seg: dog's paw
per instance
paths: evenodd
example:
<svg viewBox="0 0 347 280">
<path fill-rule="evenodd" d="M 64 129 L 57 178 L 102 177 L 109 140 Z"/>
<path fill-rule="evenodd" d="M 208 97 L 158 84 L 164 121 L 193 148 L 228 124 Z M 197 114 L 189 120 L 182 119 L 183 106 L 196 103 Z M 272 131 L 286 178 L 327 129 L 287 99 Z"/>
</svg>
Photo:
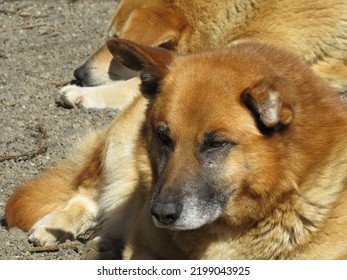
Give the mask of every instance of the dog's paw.
<svg viewBox="0 0 347 280">
<path fill-rule="evenodd" d="M 122 250 L 122 242 L 119 240 L 115 240 L 113 239 L 98 236 L 88 242 L 84 251 L 82 258 L 86 260 L 108 260 L 121 259 L 122 257 L 121 248 Z"/>
<path fill-rule="evenodd" d="M 37 222 L 34 225 L 30 230 L 28 234 L 28 238 L 30 242 L 38 246 L 47 246 L 65 242 L 67 240 L 71 240 L 75 239 L 74 234 L 61 228 L 56 224 L 60 224 L 56 220 L 52 214 L 48 214 Z"/>
<path fill-rule="evenodd" d="M 57 101 L 58 104 L 66 108 L 73 108 L 80 107 L 78 108 L 85 107 L 84 104 L 83 100 L 84 92 L 83 88 L 80 87 L 75 85 L 67 85 L 60 89 L 59 94 Z"/>
<path fill-rule="evenodd" d="M 59 96 L 57 101 L 58 105 L 60 105 L 66 108 L 97 108 L 97 109 L 106 108 L 105 100 L 103 96 L 104 90 L 108 86 L 92 87 L 81 87 L 74 85 L 68 85 L 64 87 L 59 91 Z"/>
</svg>

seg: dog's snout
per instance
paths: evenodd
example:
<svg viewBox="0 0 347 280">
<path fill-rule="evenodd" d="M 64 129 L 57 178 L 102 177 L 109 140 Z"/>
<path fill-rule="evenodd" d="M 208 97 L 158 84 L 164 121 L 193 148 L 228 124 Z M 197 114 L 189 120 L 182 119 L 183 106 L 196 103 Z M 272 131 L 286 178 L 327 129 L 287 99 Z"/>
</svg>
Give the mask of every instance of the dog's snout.
<svg viewBox="0 0 347 280">
<path fill-rule="evenodd" d="M 163 225 L 170 225 L 174 223 L 180 216 L 182 211 L 182 206 L 180 203 L 174 202 L 162 202 L 156 201 L 158 202 L 154 202 L 151 209 L 151 213 L 153 217 L 155 217 L 156 220 Z"/>
<path fill-rule="evenodd" d="M 82 81 L 84 80 L 85 76 L 85 71 L 83 66 L 82 66 L 78 68 L 74 71 L 74 76 L 77 80 Z"/>
</svg>

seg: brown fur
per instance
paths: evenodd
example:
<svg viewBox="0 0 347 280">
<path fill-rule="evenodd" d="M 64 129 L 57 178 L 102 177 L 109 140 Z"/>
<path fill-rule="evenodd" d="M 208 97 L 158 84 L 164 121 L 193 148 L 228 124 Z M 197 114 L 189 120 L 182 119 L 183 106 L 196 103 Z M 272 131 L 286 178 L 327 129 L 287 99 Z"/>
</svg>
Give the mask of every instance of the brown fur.
<svg viewBox="0 0 347 280">
<path fill-rule="evenodd" d="M 83 141 L 70 159 L 62 161 L 56 166 L 31 180 L 27 180 L 18 187 L 12 196 L 8 199 L 5 210 L 6 222 L 9 227 L 18 227 L 25 230 L 31 229 L 35 223 L 47 215 L 53 212 L 63 211 L 67 219 L 71 220 L 72 225 L 77 217 L 81 217 L 81 213 L 86 212 L 85 206 L 78 202 L 71 208 L 68 202 L 72 198 L 77 194 L 84 194 L 92 199 L 96 200 L 100 178 L 100 174 L 103 143 L 95 141 L 98 137 L 102 138 L 102 132 L 93 133 L 83 139 Z M 71 238 L 77 238 L 74 234 Z M 60 240 L 57 236 L 53 238 Z M 70 237 L 69 233 L 66 237 Z"/>
<path fill-rule="evenodd" d="M 335 80 L 333 84 L 337 86 L 341 83 L 347 69 L 344 63 L 346 56 L 345 52 L 347 41 L 347 28 L 344 23 L 347 17 L 347 6 L 343 0 L 326 1 L 281 1 L 275 0 L 263 2 L 256 1 L 252 4 L 248 1 L 221 1 L 217 3 L 205 0 L 186 1 L 182 0 L 133 0 L 131 1 L 120 1 L 114 14 L 111 25 L 111 35 L 149 46 L 163 46 L 181 53 L 193 52 L 208 48 L 226 46 L 232 43 L 238 43 L 248 41 L 265 43 L 285 48 L 304 58 L 322 77 L 329 77 L 330 81 Z M 103 48 L 101 55 L 105 55 L 107 48 Z M 331 72 L 336 74 L 336 79 L 332 78 Z M 106 61 L 110 59 L 108 54 Z"/>
<path fill-rule="evenodd" d="M 108 44 L 111 52 L 129 67 L 136 70 L 143 67 L 141 90 L 146 99 L 140 96 L 102 132 L 85 140 L 79 153 L 64 163 L 68 168 L 73 162 L 81 172 L 72 172 L 66 167 L 63 177 L 58 167 L 19 188 L 6 204 L 6 217 L 11 226 L 22 226 L 18 221 L 28 221 L 26 227 L 33 224 L 31 240 L 45 244 L 63 240 L 64 234 L 55 239 L 46 234 L 51 228 L 77 235 L 87 228 L 82 224 L 92 225 L 99 223 L 98 237 L 88 243 L 85 258 L 100 258 L 119 257 L 119 249 L 124 259 L 347 259 L 347 109 L 333 90 L 294 55 L 273 47 L 256 44 L 241 44 L 233 47 L 183 56 L 173 56 L 170 52 L 112 39 Z M 68 197 L 69 211 L 53 210 L 48 217 L 37 221 L 38 216 L 30 217 L 34 213 L 39 213 L 41 207 L 51 207 L 49 200 L 35 205 L 36 199 L 41 199 L 43 190 L 51 180 L 51 176 L 73 178 L 70 182 L 80 181 L 75 192 L 81 192 L 97 201 L 98 215 L 82 200 L 77 200 L 71 184 L 55 186 Z M 30 199 L 21 205 L 13 202 L 21 201 L 28 191 Z M 19 213 L 16 220 L 11 218 L 13 212 Z M 54 202 L 62 200 L 58 194 Z M 71 219 L 70 212 L 77 213 Z M 85 181 L 89 187 L 82 187 Z"/>
<path fill-rule="evenodd" d="M 234 191 L 221 216 L 213 222 L 191 231 L 163 231 L 152 225 L 149 210 L 153 204 L 152 197 L 148 199 L 142 212 L 144 222 L 136 223 L 133 235 L 125 250 L 128 258 L 140 258 L 163 257 L 165 246 L 179 248 L 182 254 L 165 254 L 164 258 L 186 257 L 194 259 L 227 259 L 231 258 L 244 259 L 314 259 L 345 258 L 347 250 L 347 235 L 346 172 L 347 166 L 346 149 L 347 107 L 339 101 L 334 92 L 314 75 L 299 61 L 290 55 L 271 48 L 254 45 L 247 45 L 227 50 L 194 55 L 177 59 L 170 65 L 161 84 L 159 94 L 153 98 L 147 114 L 147 132 L 144 136 L 147 140 L 154 181 L 152 193 L 159 189 L 168 198 L 192 179 L 200 189 L 204 184 L 201 165 L 192 149 L 198 144 L 203 133 L 210 130 L 220 131 L 238 143 L 232 152 L 218 165 L 223 169 L 218 179 Z M 156 124 L 164 121 L 170 125 L 170 134 L 177 145 L 160 172 L 160 160 L 158 144 L 153 139 Z M 279 91 L 281 104 L 276 122 L 271 124 L 265 122 L 257 105 L 262 104 L 269 94 Z M 259 99 L 259 93 L 264 95 Z"/>
<path fill-rule="evenodd" d="M 240 1 L 180 0 L 121 0 L 117 6 L 110 25 L 110 37 L 115 37 L 154 47 L 159 46 L 183 54 L 211 48 L 228 46 L 245 42 L 260 42 L 284 48 L 302 57 L 306 62 L 317 74 L 325 79 L 340 93 L 346 92 L 347 84 L 346 52 L 347 46 L 347 3 L 343 0 L 324 1 L 320 0 L 311 0 L 307 1 L 297 0 L 284 1 L 280 0 L 257 1 L 251 0 Z M 64 106 L 71 107 L 101 108 L 105 107 L 124 108 L 124 103 L 116 95 L 127 96 L 121 83 L 112 85 L 112 90 L 97 87 L 93 87 L 120 80 L 125 80 L 136 76 L 136 72 L 132 72 L 113 58 L 104 44 L 75 71 L 75 77 L 83 87 L 70 86 L 61 90 L 61 101 Z M 136 94 L 131 90 L 126 101 L 132 97 Z M 115 93 L 110 96 L 109 92 Z"/>
</svg>

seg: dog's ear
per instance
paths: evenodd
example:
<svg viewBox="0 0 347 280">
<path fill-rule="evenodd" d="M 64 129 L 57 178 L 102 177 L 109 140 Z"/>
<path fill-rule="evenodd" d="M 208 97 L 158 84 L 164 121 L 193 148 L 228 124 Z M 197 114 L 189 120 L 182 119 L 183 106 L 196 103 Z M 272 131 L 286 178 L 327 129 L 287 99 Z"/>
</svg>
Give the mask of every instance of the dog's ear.
<svg viewBox="0 0 347 280">
<path fill-rule="evenodd" d="M 116 60 L 132 70 L 137 71 L 141 71 L 141 91 L 145 97 L 150 99 L 154 98 L 158 91 L 161 81 L 168 71 L 168 66 L 173 58 L 173 55 L 167 50 L 160 48 L 155 48 L 137 44 L 130 41 L 113 38 L 108 41 L 107 44 L 109 50 Z"/>
<path fill-rule="evenodd" d="M 113 30 L 113 34 L 117 34 L 117 37 L 152 47 L 162 47 L 170 50 L 174 50 L 181 36 L 181 32 L 190 30 L 190 25 L 184 14 L 178 10 L 168 5 L 159 4 L 161 5 L 141 5 L 138 7 L 132 9 L 130 13 L 125 13 L 129 15 L 122 24 L 116 25 L 122 27 L 117 30 Z M 121 16 L 119 12 L 119 16 L 114 18 L 114 21 L 118 21 Z"/>
<path fill-rule="evenodd" d="M 259 129 L 263 132 L 271 132 L 289 126 L 293 119 L 294 115 L 294 105 L 293 98 L 295 89 L 291 82 L 287 79 L 282 77 L 274 77 L 276 78 L 268 79 L 264 78 L 251 87 L 244 90 L 241 95 L 241 100 L 252 112 L 257 122 Z"/>
</svg>

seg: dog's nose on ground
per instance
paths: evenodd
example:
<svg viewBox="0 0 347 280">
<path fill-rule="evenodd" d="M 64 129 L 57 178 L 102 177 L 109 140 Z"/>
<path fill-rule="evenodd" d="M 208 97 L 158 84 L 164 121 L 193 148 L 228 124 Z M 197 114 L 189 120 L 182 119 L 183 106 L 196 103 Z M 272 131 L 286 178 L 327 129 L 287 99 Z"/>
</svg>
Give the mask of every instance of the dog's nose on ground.
<svg viewBox="0 0 347 280">
<path fill-rule="evenodd" d="M 154 216 L 158 222 L 164 225 L 169 225 L 174 223 L 179 217 L 182 211 L 182 207 L 181 204 L 173 202 L 154 202 L 152 206 L 151 211 L 152 216 Z"/>
<path fill-rule="evenodd" d="M 77 80 L 79 81 L 83 81 L 85 77 L 85 72 L 84 67 L 80 67 L 78 68 L 74 71 L 74 75 Z"/>
</svg>

